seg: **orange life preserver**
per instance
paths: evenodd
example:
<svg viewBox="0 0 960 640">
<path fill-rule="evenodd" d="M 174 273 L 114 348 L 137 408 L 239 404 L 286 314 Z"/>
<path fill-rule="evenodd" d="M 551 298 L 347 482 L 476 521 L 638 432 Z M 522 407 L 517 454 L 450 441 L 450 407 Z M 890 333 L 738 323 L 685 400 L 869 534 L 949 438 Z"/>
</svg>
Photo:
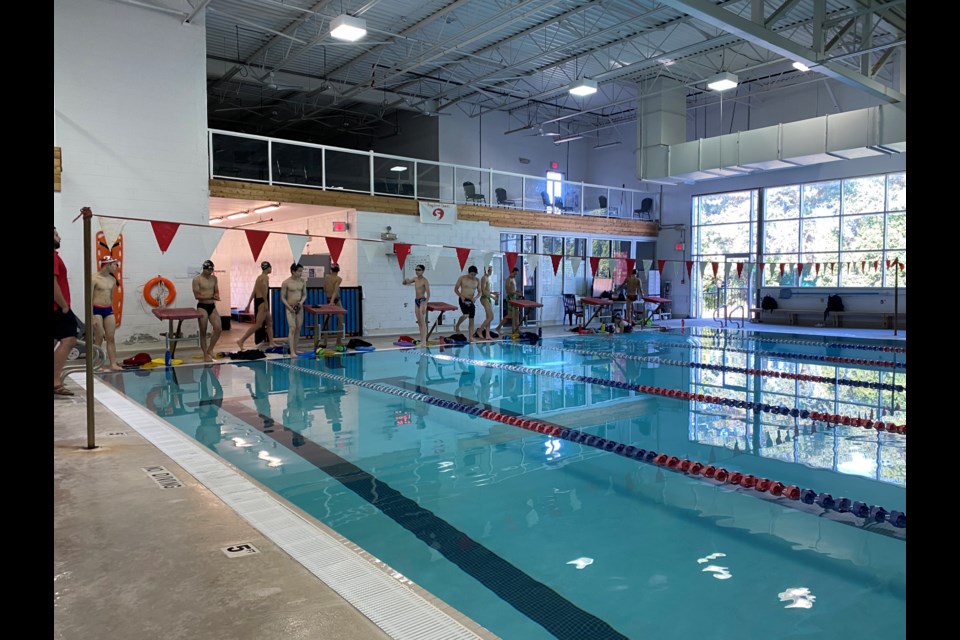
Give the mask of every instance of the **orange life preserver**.
<svg viewBox="0 0 960 640">
<path fill-rule="evenodd" d="M 161 276 L 158 276 L 145 283 L 143 292 L 144 298 L 149 305 L 156 308 L 160 305 L 160 301 L 153 295 L 152 290 L 156 285 L 161 284 L 168 290 L 169 294 L 167 298 L 163 303 L 165 307 L 170 305 L 176 297 L 176 291 L 175 287 L 171 281 Z"/>
</svg>

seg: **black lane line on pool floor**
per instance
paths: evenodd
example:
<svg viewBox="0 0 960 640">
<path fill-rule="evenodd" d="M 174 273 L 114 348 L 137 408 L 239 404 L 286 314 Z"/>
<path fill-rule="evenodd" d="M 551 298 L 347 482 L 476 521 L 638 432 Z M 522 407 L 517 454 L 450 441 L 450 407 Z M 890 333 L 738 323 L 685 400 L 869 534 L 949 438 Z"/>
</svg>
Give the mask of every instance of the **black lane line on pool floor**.
<svg viewBox="0 0 960 640">
<path fill-rule="evenodd" d="M 547 586 L 531 577 L 456 528 L 383 482 L 319 444 L 307 439 L 295 447 L 293 443 L 294 431 L 275 429 L 267 434 L 278 443 L 287 447 L 335 479 L 445 557 L 517 610 L 561 640 L 607 640 L 628 640 L 602 620 L 581 609 Z M 223 409 L 261 431 L 257 412 L 243 405 L 246 399 L 237 398 L 224 400 Z"/>
</svg>

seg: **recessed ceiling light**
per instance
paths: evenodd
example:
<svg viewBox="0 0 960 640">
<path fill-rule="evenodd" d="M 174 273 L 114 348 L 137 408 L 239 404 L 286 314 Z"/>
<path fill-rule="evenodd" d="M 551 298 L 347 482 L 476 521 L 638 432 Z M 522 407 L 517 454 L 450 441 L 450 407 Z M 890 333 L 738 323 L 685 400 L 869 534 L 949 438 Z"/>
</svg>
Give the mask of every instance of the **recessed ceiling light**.
<svg viewBox="0 0 960 640">
<path fill-rule="evenodd" d="M 801 72 L 805 72 L 809 71 L 809 67 L 807 67 L 804 63 L 797 61 L 792 64 L 793 68 Z"/>
<path fill-rule="evenodd" d="M 573 83 L 569 87 L 569 93 L 573 95 L 582 97 L 590 95 L 597 92 L 598 88 L 597 82 L 588 78 L 584 78 Z"/>
<path fill-rule="evenodd" d="M 734 88 L 738 85 L 738 79 L 736 75 L 728 72 L 723 72 L 714 77 L 707 80 L 707 87 L 712 90 L 720 92 Z"/>
<path fill-rule="evenodd" d="M 330 26 L 330 35 L 337 39 L 352 42 L 356 41 L 366 35 L 366 28 L 364 19 L 351 16 L 346 14 L 342 14 L 331 21 Z"/>
</svg>

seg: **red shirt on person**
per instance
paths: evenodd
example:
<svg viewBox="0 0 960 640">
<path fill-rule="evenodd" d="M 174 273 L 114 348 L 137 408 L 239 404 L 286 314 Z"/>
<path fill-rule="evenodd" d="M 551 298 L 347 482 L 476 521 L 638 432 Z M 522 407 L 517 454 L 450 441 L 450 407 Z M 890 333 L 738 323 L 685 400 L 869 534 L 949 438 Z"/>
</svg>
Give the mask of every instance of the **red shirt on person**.
<svg viewBox="0 0 960 640">
<path fill-rule="evenodd" d="M 67 270 L 65 264 L 60 257 L 57 251 L 54 249 L 54 275 L 64 298 L 68 305 L 71 305 L 69 285 L 67 277 Z M 54 311 L 61 310 L 60 306 L 54 301 Z"/>
</svg>

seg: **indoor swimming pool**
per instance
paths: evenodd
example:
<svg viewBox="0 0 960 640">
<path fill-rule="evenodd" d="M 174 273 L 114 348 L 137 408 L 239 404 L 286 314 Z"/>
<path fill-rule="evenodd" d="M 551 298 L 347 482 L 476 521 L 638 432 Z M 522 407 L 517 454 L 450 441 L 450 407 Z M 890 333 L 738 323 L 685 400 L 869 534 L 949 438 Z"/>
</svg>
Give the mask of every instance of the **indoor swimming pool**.
<svg viewBox="0 0 960 640">
<path fill-rule="evenodd" d="M 276 359 L 154 369 L 103 375 L 100 379 L 303 512 L 310 515 L 505 640 L 682 637 L 747 638 L 904 638 L 906 633 L 906 356 L 904 342 L 690 329 L 613 336 L 579 335 L 543 339 L 539 345 L 501 342 L 428 349 L 398 349 L 306 359 Z"/>
</svg>

